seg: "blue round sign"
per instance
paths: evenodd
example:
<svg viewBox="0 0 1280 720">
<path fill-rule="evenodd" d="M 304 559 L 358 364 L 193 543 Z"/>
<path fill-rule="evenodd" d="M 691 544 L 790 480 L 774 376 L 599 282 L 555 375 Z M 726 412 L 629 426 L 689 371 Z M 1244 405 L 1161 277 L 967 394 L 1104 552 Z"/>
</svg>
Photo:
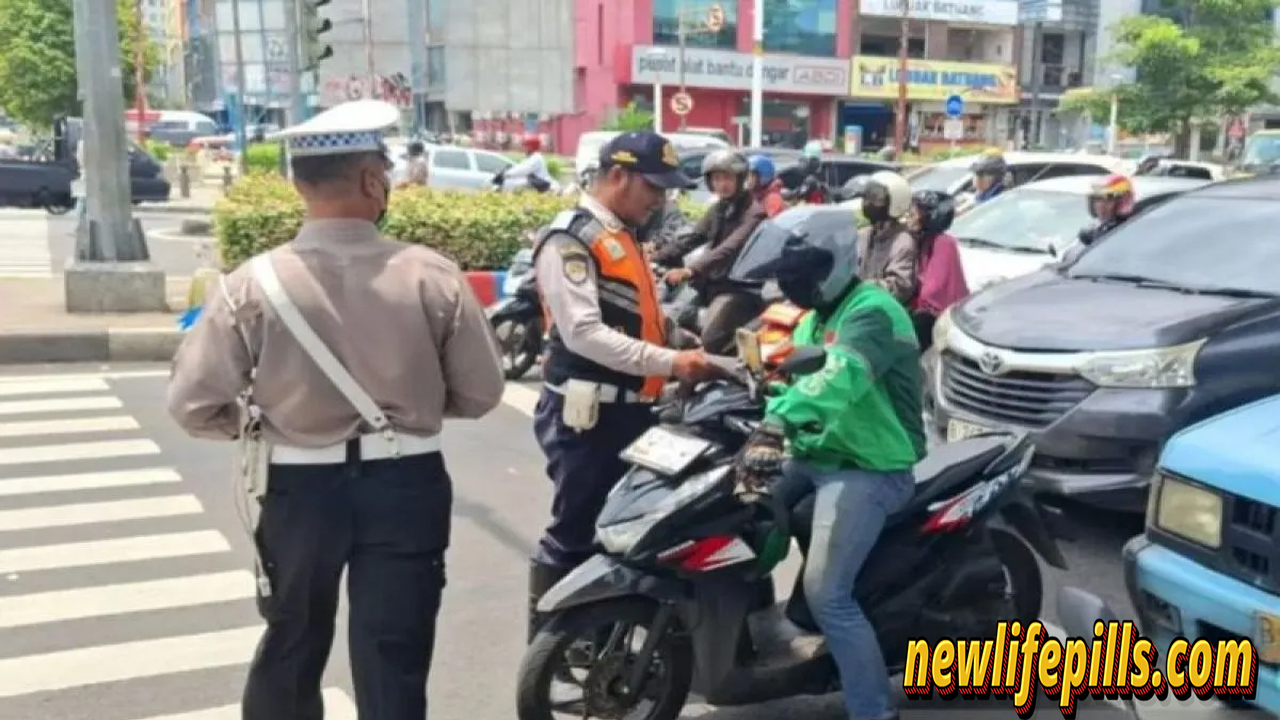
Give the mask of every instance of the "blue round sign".
<svg viewBox="0 0 1280 720">
<path fill-rule="evenodd" d="M 957 118 L 963 114 L 964 106 L 964 99 L 959 95 L 953 94 L 948 97 L 945 102 L 945 109 L 948 117 Z"/>
</svg>

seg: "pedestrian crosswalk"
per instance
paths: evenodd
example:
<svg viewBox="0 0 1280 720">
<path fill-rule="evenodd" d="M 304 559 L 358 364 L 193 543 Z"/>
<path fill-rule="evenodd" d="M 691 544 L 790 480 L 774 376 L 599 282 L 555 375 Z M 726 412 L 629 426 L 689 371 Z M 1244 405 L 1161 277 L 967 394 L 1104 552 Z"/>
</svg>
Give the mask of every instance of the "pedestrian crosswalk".
<svg viewBox="0 0 1280 720">
<path fill-rule="evenodd" d="M 29 278 L 36 279 L 53 277 L 53 260 L 50 248 L 47 226 L 43 219 L 34 221 L 30 219 L 12 220 L 5 218 L 6 225 L 11 227 L 0 236 L 0 278 Z"/>
<path fill-rule="evenodd" d="M 101 718 L 105 720 L 239 720 L 238 696 L 246 667 L 263 630 L 253 603 L 254 579 L 247 554 L 218 529 L 201 500 L 185 483 L 180 473 L 104 378 L 83 376 L 0 379 L 0 720 L 36 720 L 40 718 Z M 346 691 L 332 686 L 324 691 L 327 719 L 356 720 L 355 706 Z"/>
</svg>

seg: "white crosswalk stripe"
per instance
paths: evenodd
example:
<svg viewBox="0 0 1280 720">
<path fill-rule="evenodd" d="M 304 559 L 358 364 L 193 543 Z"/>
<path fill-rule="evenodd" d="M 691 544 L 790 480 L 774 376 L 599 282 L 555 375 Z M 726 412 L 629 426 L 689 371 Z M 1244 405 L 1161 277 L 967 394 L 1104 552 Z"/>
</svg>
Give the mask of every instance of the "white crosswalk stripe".
<svg viewBox="0 0 1280 720">
<path fill-rule="evenodd" d="M 8 235 L 0 235 L 0 278 L 31 278 L 36 279 L 53 277 L 53 263 L 47 231 L 42 221 L 37 228 L 34 223 L 23 223 L 34 227 Z"/>
<path fill-rule="evenodd" d="M 46 375 L 37 377 L 0 379 L 0 718 L 36 718 L 50 702 L 121 685 L 131 697 L 156 699 L 103 708 L 104 715 L 125 720 L 237 720 L 240 716 L 239 697 L 175 696 L 162 690 L 194 673 L 227 672 L 242 678 L 263 629 L 254 612 L 254 577 L 227 537 L 216 529 L 199 497 L 188 492 L 178 471 L 165 463 L 163 450 L 124 407 L 105 376 Z M 347 691 L 331 686 L 323 691 L 327 719 L 356 720 L 356 709 Z M 5 273 L 0 242 L 0 277 Z"/>
</svg>

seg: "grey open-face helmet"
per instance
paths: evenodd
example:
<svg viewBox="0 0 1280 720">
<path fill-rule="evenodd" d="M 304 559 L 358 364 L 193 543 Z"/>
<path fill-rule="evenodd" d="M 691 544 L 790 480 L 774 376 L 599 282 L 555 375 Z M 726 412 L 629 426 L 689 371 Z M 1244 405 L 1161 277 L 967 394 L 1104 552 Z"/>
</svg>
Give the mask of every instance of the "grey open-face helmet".
<svg viewBox="0 0 1280 720">
<path fill-rule="evenodd" d="M 740 183 L 744 182 L 749 171 L 749 164 L 747 158 L 741 153 L 726 149 L 718 149 L 707 154 L 703 161 L 701 171 L 703 177 L 710 186 L 710 174 L 717 172 L 723 172 L 731 174 L 738 178 Z"/>
</svg>

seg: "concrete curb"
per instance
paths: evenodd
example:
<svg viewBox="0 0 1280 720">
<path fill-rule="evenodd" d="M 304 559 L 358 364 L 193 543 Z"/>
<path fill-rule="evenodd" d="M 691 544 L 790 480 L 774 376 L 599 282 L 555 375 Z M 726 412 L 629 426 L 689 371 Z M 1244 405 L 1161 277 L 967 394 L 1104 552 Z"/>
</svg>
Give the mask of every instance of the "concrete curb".
<svg viewBox="0 0 1280 720">
<path fill-rule="evenodd" d="M 168 362 L 174 355 L 183 335 L 176 327 L 162 328 L 115 328 L 41 332 L 0 332 L 0 365 L 87 362 Z"/>
<path fill-rule="evenodd" d="M 198 215 L 209 215 L 212 211 L 212 206 L 177 203 L 163 203 L 151 204 L 145 203 L 134 207 L 135 212 L 146 214 L 175 214 Z"/>
</svg>

